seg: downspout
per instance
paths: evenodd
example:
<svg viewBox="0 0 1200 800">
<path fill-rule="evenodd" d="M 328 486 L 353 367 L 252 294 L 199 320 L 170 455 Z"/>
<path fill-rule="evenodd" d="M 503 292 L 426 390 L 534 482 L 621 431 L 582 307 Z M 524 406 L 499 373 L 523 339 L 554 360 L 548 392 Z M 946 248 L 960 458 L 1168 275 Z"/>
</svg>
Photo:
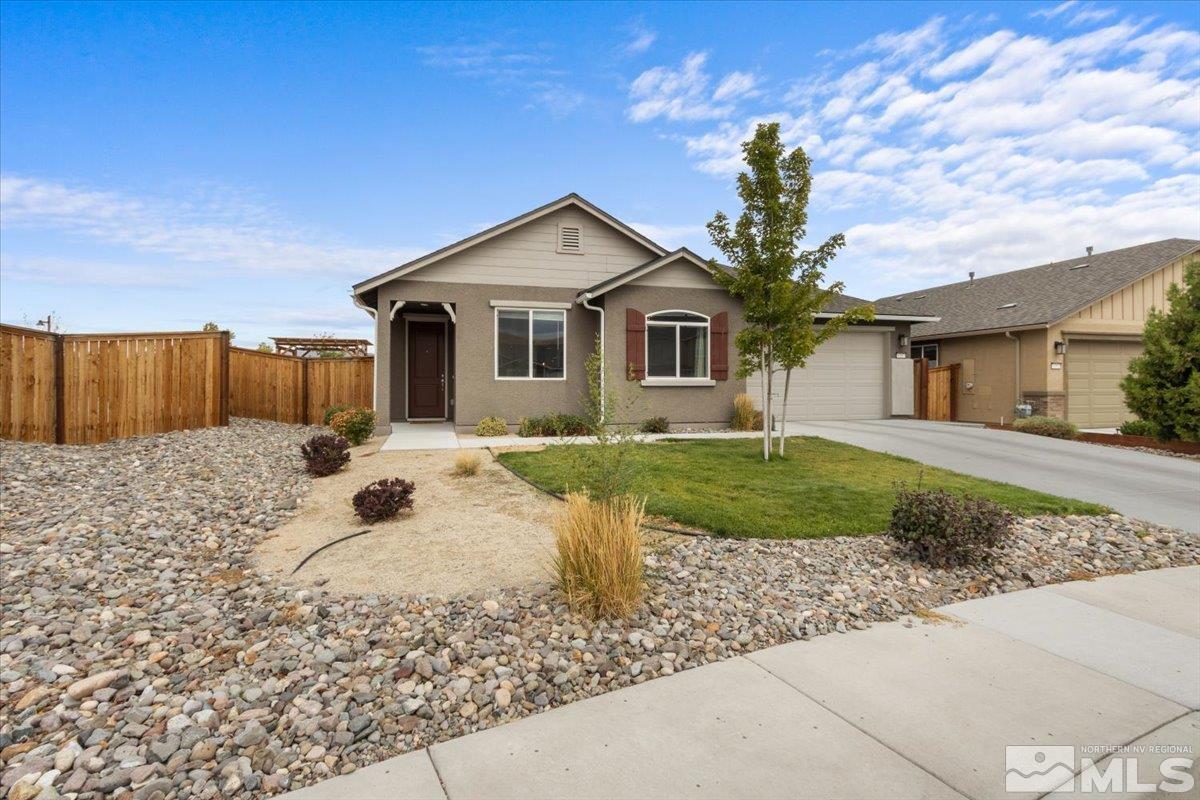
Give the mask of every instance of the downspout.
<svg viewBox="0 0 1200 800">
<path fill-rule="evenodd" d="M 585 293 L 579 302 L 585 308 L 599 313 L 600 339 L 601 360 L 600 365 L 600 409 L 602 416 L 606 416 L 606 408 L 605 379 L 606 375 L 605 354 L 605 325 L 604 308 L 588 304 L 592 297 L 591 293 Z"/>
<path fill-rule="evenodd" d="M 1010 339 L 1014 342 L 1015 348 L 1015 360 L 1014 381 L 1015 387 L 1014 410 L 1014 418 L 1016 415 L 1016 406 L 1021 404 L 1022 399 L 1021 384 L 1021 376 L 1020 343 L 1019 336 L 1015 335 L 1010 331 L 1005 331 L 1005 337 Z"/>
<path fill-rule="evenodd" d="M 380 360 L 378 352 L 378 347 L 376 345 L 376 351 L 373 361 L 372 400 L 377 416 L 377 426 L 378 424 L 378 398 L 377 394 L 378 380 L 378 374 L 380 366 Z M 365 304 L 358 295 L 352 292 L 351 297 L 354 305 L 365 311 L 377 322 L 377 310 Z M 376 337 L 378 337 L 378 328 L 376 325 Z"/>
</svg>

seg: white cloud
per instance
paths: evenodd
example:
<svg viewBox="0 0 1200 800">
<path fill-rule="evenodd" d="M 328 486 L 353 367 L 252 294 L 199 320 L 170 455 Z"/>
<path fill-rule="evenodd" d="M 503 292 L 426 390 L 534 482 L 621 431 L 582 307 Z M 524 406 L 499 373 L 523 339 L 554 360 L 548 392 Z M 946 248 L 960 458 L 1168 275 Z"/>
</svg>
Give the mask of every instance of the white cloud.
<svg viewBox="0 0 1200 800">
<path fill-rule="evenodd" d="M 171 264 L 142 265 L 109 261 L 37 256 L 13 256 L 0 253 L 0 270 L 6 280 L 24 283 L 35 283 L 74 286 L 111 286 L 149 288 L 182 288 L 195 285 L 197 276 L 184 273 Z"/>
<path fill-rule="evenodd" d="M 832 214 L 850 221 L 847 250 L 838 262 L 867 275 L 871 284 L 954 277 L 964 263 L 983 271 L 1013 268 L 1073 253 L 1086 244 L 1115 247 L 1172 236 L 1200 236 L 1200 32 L 1133 16 L 1108 24 L 1108 8 L 1071 2 L 1037 10 L 1034 16 L 1054 21 L 1058 32 L 1017 33 L 986 21 L 950 21 L 937 17 L 909 31 L 890 31 L 842 52 L 828 53 L 815 73 L 791 78 L 783 107 L 728 110 L 702 129 L 681 132 L 684 150 L 698 170 L 727 180 L 743 168 L 741 146 L 759 122 L 778 121 L 786 144 L 803 146 L 814 160 L 813 230 Z M 708 101 L 706 82 L 696 96 Z M 1070 30 L 1085 22 L 1102 26 Z"/>
<path fill-rule="evenodd" d="M 644 122 L 660 117 L 673 121 L 698 121 L 724 118 L 734 112 L 736 100 L 756 95 L 757 77 L 752 73 L 735 71 L 724 76 L 715 89 L 710 92 L 711 76 L 704 70 L 709 56 L 704 52 L 693 52 L 685 57 L 678 68 L 659 66 L 644 71 L 632 82 L 629 93 L 632 104 L 627 110 L 627 117 L 634 122 Z"/>
<path fill-rule="evenodd" d="M 629 41 L 625 44 L 624 48 L 625 54 L 634 55 L 641 54 L 649 49 L 657 39 L 657 33 L 646 27 L 640 21 L 631 26 L 631 33 Z"/>
<path fill-rule="evenodd" d="M 311 232 L 284 223 L 270 210 L 237 197 L 233 192 L 218 192 L 211 196 L 134 197 L 120 192 L 79 187 L 35 177 L 0 175 L 0 205 L 3 209 L 2 227 L 58 231 L 109 245 L 128 247 L 137 252 L 165 256 L 192 266 L 192 271 L 235 268 L 250 272 L 303 274 L 307 273 L 340 274 L 350 279 L 362 279 L 421 253 L 415 250 L 372 248 L 316 239 Z"/>
</svg>

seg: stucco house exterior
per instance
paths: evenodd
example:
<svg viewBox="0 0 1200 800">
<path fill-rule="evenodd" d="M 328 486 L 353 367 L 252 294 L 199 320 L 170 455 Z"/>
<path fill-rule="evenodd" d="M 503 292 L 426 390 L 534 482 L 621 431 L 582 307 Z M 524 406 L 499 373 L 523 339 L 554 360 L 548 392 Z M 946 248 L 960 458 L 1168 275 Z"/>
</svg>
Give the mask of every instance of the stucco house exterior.
<svg viewBox="0 0 1200 800">
<path fill-rule="evenodd" d="M 461 432 L 470 430 L 484 417 L 499 416 L 514 427 L 522 417 L 582 410 L 587 387 L 585 361 L 601 338 L 607 381 L 618 381 L 617 390 L 635 387 L 632 413 L 641 418 L 665 416 L 673 426 L 722 426 L 730 420 L 734 395 L 747 390 L 747 380 L 735 378 L 737 357 L 732 341 L 742 325 L 739 303 L 712 280 L 708 263 L 687 249 L 670 251 L 574 193 L 354 285 L 351 298 L 374 318 L 376 347 L 375 404 L 382 434 L 394 422 L 451 420 Z M 788 418 L 876 418 L 912 414 L 911 364 L 901 340 L 913 323 L 934 318 L 895 309 L 878 303 L 876 323 L 855 326 L 823 347 L 793 384 Z M 846 297 L 840 304 L 866 302 Z M 898 356 L 904 367 L 892 369 Z"/>
<path fill-rule="evenodd" d="M 946 365 L 961 364 L 958 392 L 958 420 L 984 422 L 1012 421 L 1017 403 L 1028 403 L 1036 414 L 1066 419 L 1084 428 L 1112 428 L 1131 418 L 1119 386 L 1131 358 L 1140 353 L 1143 326 L 1150 308 L 1166 309 L 1166 288 L 1182 281 L 1184 264 L 1200 255 L 1200 241 L 1176 238 L 1100 253 L 1089 252 L 1081 257 L 882 298 L 879 302 L 937 316 L 941 319 L 912 326 L 911 355 Z"/>
</svg>

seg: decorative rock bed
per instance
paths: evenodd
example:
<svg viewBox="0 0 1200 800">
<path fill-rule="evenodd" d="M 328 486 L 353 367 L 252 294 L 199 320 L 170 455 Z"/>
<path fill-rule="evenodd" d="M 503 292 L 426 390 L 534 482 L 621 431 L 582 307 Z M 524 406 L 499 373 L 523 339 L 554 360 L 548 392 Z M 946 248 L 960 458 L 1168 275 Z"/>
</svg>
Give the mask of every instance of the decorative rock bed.
<svg viewBox="0 0 1200 800">
<path fill-rule="evenodd" d="M 648 556 L 650 592 L 642 611 L 628 621 L 593 624 L 570 615 L 553 589 L 543 586 L 453 598 L 344 596 L 281 585 L 256 572 L 248 561 L 256 541 L 293 509 L 308 480 L 300 470 L 296 447 L 313 429 L 239 420 L 231 426 L 75 448 L 2 442 L 3 616 L 0 639 L 0 796 L 23 799 L 64 795 L 86 798 L 251 797 L 294 788 L 401 752 L 630 684 L 785 641 L 856 628 L 957 599 L 1112 572 L 1200 563 L 1200 538 L 1118 517 L 1025 520 L 1015 541 L 989 566 L 938 571 L 914 564 L 882 537 L 789 541 L 687 539 Z"/>
</svg>

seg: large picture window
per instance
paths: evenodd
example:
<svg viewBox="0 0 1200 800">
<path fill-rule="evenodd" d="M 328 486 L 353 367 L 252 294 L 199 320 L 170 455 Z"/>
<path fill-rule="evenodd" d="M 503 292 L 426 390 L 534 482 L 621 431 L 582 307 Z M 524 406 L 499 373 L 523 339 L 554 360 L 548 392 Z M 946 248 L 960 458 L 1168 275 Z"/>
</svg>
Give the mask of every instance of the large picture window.
<svg viewBox="0 0 1200 800">
<path fill-rule="evenodd" d="M 496 313 L 496 377 L 502 379 L 563 379 L 565 359 L 565 330 L 566 312 L 562 310 L 514 309 L 497 308 Z"/>
<path fill-rule="evenodd" d="M 704 379 L 709 378 L 709 317 L 686 311 L 661 311 L 646 316 L 647 378 Z"/>
</svg>

